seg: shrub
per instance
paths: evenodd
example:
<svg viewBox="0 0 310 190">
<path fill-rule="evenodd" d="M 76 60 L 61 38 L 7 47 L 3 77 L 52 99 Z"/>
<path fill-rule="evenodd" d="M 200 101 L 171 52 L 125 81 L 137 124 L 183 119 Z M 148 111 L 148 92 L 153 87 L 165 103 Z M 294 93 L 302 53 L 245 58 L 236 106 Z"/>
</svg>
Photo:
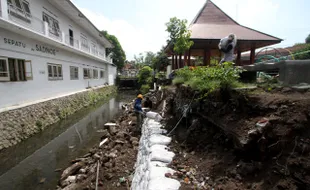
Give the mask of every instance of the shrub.
<svg viewBox="0 0 310 190">
<path fill-rule="evenodd" d="M 153 73 L 153 69 L 152 68 L 148 66 L 144 66 L 143 68 L 139 70 L 138 77 L 138 81 L 140 85 L 148 84 L 148 85 L 152 83 L 153 77 L 152 78 Z"/>
<path fill-rule="evenodd" d="M 210 66 L 204 67 L 186 67 L 177 71 L 177 77 L 173 80 L 173 84 L 182 84 L 188 85 L 195 90 L 211 92 L 218 89 L 225 89 L 233 87 L 238 83 L 238 79 L 242 70 L 237 68 L 233 66 L 233 64 L 229 62 L 226 62 L 221 65 L 217 65 L 209 67 Z"/>
<path fill-rule="evenodd" d="M 294 56 L 296 60 L 301 60 L 310 59 L 310 44 L 307 44 L 304 48 L 294 52 L 292 53 L 296 56 Z M 303 53 L 303 52 L 307 52 L 308 53 Z"/>
<path fill-rule="evenodd" d="M 144 94 L 148 93 L 150 89 L 150 86 L 148 85 L 142 85 L 140 89 L 141 93 Z"/>
</svg>

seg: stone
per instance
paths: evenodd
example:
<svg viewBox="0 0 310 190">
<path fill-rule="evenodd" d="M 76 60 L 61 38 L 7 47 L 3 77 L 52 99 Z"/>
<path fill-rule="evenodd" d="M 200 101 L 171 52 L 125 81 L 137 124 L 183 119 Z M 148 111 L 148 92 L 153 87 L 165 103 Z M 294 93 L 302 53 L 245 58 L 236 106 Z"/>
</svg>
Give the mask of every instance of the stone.
<svg viewBox="0 0 310 190">
<path fill-rule="evenodd" d="M 104 175 L 105 179 L 110 180 L 114 177 L 114 175 L 110 173 L 107 173 Z"/>
<path fill-rule="evenodd" d="M 61 176 L 61 180 L 63 180 L 67 178 L 69 176 L 76 173 L 79 169 L 83 167 L 85 164 L 84 162 L 78 162 L 74 164 L 69 167 L 65 170 L 64 171 Z"/>
<path fill-rule="evenodd" d="M 82 174 L 78 174 L 76 177 L 76 182 L 81 182 L 88 177 L 86 176 L 88 175 Z"/>
</svg>

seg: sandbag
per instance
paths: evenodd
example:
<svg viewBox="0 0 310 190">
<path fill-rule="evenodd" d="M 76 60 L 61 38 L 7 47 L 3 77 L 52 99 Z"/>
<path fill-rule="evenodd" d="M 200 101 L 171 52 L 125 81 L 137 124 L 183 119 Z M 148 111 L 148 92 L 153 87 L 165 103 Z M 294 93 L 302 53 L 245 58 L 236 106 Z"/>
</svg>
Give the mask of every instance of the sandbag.
<svg viewBox="0 0 310 190">
<path fill-rule="evenodd" d="M 154 135 L 150 135 L 152 136 L 149 138 L 149 145 L 150 147 L 156 144 L 165 145 L 166 145 L 170 144 L 171 140 L 171 139 L 172 138 L 161 135 L 157 135 L 158 134 Z"/>
<path fill-rule="evenodd" d="M 148 188 L 148 190 L 178 190 L 181 186 L 180 182 L 174 179 L 167 178 L 163 177 L 159 177 L 161 178 L 156 178 L 149 181 Z"/>
</svg>

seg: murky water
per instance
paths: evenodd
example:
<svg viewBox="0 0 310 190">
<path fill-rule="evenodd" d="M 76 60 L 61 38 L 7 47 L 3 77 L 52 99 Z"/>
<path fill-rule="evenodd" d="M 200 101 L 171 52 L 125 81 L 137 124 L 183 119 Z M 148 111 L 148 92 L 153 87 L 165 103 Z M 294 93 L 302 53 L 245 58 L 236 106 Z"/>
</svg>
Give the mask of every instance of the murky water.
<svg viewBox="0 0 310 190">
<path fill-rule="evenodd" d="M 77 113 L 65 120 L 52 126 L 40 133 L 15 146 L 1 152 L 0 153 L 0 189 L 3 190 L 20 190 L 55 189 L 61 174 L 60 172 L 55 172 L 55 170 L 66 168 L 71 160 L 88 152 L 88 149 L 99 143 L 101 135 L 98 130 L 102 128 L 104 124 L 117 116 L 120 112 L 120 108 L 121 104 L 118 98 L 113 98 L 101 106 L 84 110 Z"/>
</svg>

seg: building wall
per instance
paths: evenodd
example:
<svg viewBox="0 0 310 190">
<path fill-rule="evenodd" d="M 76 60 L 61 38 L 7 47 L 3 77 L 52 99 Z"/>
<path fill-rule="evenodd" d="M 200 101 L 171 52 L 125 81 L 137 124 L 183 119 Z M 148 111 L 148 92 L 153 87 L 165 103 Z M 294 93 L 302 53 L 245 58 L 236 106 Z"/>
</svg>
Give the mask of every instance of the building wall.
<svg viewBox="0 0 310 190">
<path fill-rule="evenodd" d="M 43 0 L 27 0 L 29 1 L 30 11 L 31 9 L 32 20 L 31 25 L 25 25 L 25 22 L 19 20 L 11 16 L 9 17 L 12 18 L 19 23 L 29 27 L 35 30 L 41 29 L 44 30 L 43 28 L 44 23 L 43 22 L 43 12 L 44 12 L 55 19 L 58 20 L 60 29 L 65 35 L 67 39 L 69 35 L 69 29 L 73 30 L 73 35 L 75 39 L 79 40 L 80 43 L 81 39 L 81 34 L 82 34 L 87 37 L 88 42 L 90 47 L 91 45 L 91 41 L 95 43 L 97 47 L 97 50 L 101 49 L 100 50 L 103 56 L 100 56 L 104 58 L 106 57 L 105 53 L 105 49 L 103 45 L 98 42 L 94 36 L 92 36 L 85 31 L 82 27 L 75 23 L 67 16 L 56 8 L 46 0 L 42 1 Z"/>
<path fill-rule="evenodd" d="M 0 92 L 1 96 L 0 101 L 0 108 L 12 105 L 14 105 L 29 101 L 56 96 L 66 93 L 82 90 L 88 87 L 93 87 L 103 85 L 107 82 L 114 84 L 112 81 L 116 74 L 116 68 L 100 62 L 60 49 L 55 48 L 49 45 L 43 44 L 41 42 L 32 40 L 5 30 L 1 28 L 0 33 L 0 57 L 18 58 L 19 59 L 30 60 L 32 65 L 32 70 L 33 80 L 13 82 L 0 82 Z M 48 80 L 48 72 L 47 63 L 62 64 L 63 80 L 55 81 Z M 83 74 L 83 68 L 98 69 L 98 74 L 100 74 L 99 70 L 105 70 L 103 79 L 84 79 Z M 70 66 L 75 66 L 79 68 L 79 80 L 70 80 Z M 44 46 L 55 51 L 55 55 L 38 51 L 37 46 Z M 19 46 L 5 43 L 8 39 L 20 42 L 25 45 Z"/>
<path fill-rule="evenodd" d="M 54 99 L 18 109 L 12 110 L 5 112 L 0 113 L 0 151 L 5 148 L 15 145 L 20 142 L 45 129 L 51 125 L 63 119 L 64 119 L 87 106 L 101 104 L 110 97 L 116 93 L 116 87 L 112 86 L 102 87 L 104 88 L 91 89 L 84 92 L 78 93 L 72 95 Z M 80 132 L 83 134 L 83 131 Z"/>
</svg>

